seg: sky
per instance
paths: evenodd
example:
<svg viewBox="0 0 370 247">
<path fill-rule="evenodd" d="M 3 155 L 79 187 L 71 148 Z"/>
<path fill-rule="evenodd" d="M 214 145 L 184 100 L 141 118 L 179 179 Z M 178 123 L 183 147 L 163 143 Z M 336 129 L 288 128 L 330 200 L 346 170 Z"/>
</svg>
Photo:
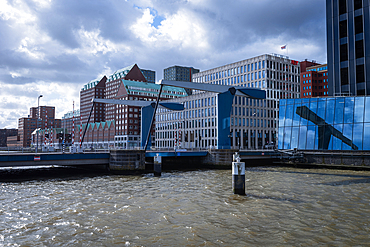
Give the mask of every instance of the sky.
<svg viewBox="0 0 370 247">
<path fill-rule="evenodd" d="M 156 81 L 163 79 L 163 69 L 176 65 L 193 67 L 203 71 L 263 54 L 273 53 L 286 55 L 295 60 L 315 60 L 320 63 L 326 63 L 326 33 L 325 0 L 319 0 L 165 0 L 0 0 L 0 128 L 18 128 L 18 119 L 29 115 L 29 107 L 37 107 L 39 94 L 44 96 L 40 100 L 40 105 L 56 106 L 56 118 L 61 118 L 64 114 L 73 109 L 79 109 L 79 93 L 83 85 L 94 79 L 110 75 L 117 70 L 136 63 L 141 69 L 156 70 Z M 282 45 L 287 45 L 287 49 L 281 50 Z"/>
</svg>

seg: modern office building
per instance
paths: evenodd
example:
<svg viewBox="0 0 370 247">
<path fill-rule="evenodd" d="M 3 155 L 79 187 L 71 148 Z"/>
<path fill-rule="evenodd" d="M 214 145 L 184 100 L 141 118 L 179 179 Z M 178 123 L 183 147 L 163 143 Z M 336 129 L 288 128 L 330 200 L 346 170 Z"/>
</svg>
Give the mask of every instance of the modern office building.
<svg viewBox="0 0 370 247">
<path fill-rule="evenodd" d="M 146 81 L 151 83 L 155 83 L 156 78 L 156 74 L 155 71 L 149 70 L 140 69 L 146 80 Z"/>
<path fill-rule="evenodd" d="M 328 96 L 328 75 L 327 64 L 322 64 L 324 65 L 316 65 L 311 67 L 307 67 L 305 72 L 301 72 L 301 76 L 300 74 L 301 80 L 301 98 L 307 98 L 324 96 Z"/>
<path fill-rule="evenodd" d="M 275 142 L 277 133 L 278 110 L 279 104 L 278 100 L 282 98 L 299 98 L 300 94 L 300 82 L 299 75 L 300 73 L 299 62 L 292 60 L 285 56 L 273 54 L 269 55 L 265 54 L 260 56 L 248 59 L 201 72 L 193 75 L 193 82 L 245 87 L 261 89 L 266 91 L 266 100 L 256 100 L 238 96 L 234 98 L 234 102 L 230 113 L 229 132 L 228 138 L 230 138 L 231 148 L 250 149 L 256 149 L 261 148 L 268 143 Z M 191 96 L 184 98 L 170 101 L 177 102 L 184 102 L 186 108 L 184 112 L 185 116 L 180 113 L 166 112 L 158 111 L 158 115 L 165 114 L 169 116 L 161 116 L 157 123 L 156 128 L 161 131 L 173 131 L 174 126 L 180 126 L 182 132 L 180 141 L 183 143 L 181 147 L 188 148 L 192 147 L 199 148 L 206 148 L 212 146 L 217 146 L 217 148 L 225 148 L 220 145 L 217 133 L 217 128 L 220 128 L 218 121 L 218 116 L 220 104 L 216 94 L 197 91 Z M 177 143 L 173 139 L 167 140 L 168 136 L 174 137 L 174 133 L 167 133 L 157 134 L 156 144 L 161 148 L 171 148 L 175 147 Z M 176 124 L 179 118 L 187 120 L 184 123 Z"/>
<path fill-rule="evenodd" d="M 187 81 L 191 82 L 192 80 L 192 75 L 196 73 L 199 73 L 199 69 L 196 69 L 192 67 L 176 66 L 170 66 L 172 67 L 165 68 L 164 71 L 164 80 L 183 81 Z"/>
<path fill-rule="evenodd" d="M 370 150 L 370 97 L 330 97 L 303 99 L 294 99 L 280 100 L 279 132 L 278 147 L 280 149 L 317 150 Z"/>
<path fill-rule="evenodd" d="M 165 69 L 164 70 L 164 80 L 181 81 L 185 81 L 192 82 L 192 80 L 193 74 L 198 73 L 199 73 L 200 70 L 192 67 L 176 66 L 172 66 Z M 190 95 L 192 94 L 192 90 L 188 89 L 185 89 L 188 95 Z"/>
<path fill-rule="evenodd" d="M 326 7 L 327 29 L 327 50 L 329 78 L 329 95 L 334 96 L 353 96 L 370 95 L 370 9 L 368 0 L 326 0 Z"/>
</svg>

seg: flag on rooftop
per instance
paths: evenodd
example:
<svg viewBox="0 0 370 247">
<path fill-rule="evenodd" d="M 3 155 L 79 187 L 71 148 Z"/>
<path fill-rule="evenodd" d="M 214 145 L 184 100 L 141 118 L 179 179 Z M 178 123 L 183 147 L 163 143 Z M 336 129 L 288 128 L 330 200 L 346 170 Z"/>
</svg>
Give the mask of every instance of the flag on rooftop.
<svg viewBox="0 0 370 247">
<path fill-rule="evenodd" d="M 282 51 L 283 50 L 287 48 L 285 47 L 288 45 L 283 45 L 285 46 L 281 46 Z"/>
</svg>

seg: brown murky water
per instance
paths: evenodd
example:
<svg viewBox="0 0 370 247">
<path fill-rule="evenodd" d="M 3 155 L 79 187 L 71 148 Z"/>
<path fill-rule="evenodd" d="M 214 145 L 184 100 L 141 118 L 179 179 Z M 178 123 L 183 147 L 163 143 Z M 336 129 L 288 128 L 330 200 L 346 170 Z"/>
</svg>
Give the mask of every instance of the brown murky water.
<svg viewBox="0 0 370 247">
<path fill-rule="evenodd" d="M 246 173 L 246 196 L 233 195 L 231 186 L 232 182 L 231 171 L 208 170 L 204 171 L 186 171 L 164 172 L 160 178 L 154 177 L 150 174 L 141 176 L 122 176 L 118 175 L 84 176 L 42 179 L 38 178 L 27 181 L 9 182 L 1 182 L 0 208 L 0 245 L 5 246 L 318 246 L 368 246 L 370 242 L 370 172 L 280 168 L 247 168 Z"/>
</svg>

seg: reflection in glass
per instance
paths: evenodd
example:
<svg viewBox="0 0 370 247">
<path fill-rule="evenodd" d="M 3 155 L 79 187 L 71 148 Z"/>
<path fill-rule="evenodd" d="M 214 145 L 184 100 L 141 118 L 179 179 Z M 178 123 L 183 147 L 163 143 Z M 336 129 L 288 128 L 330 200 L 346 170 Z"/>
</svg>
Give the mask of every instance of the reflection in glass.
<svg viewBox="0 0 370 247">
<path fill-rule="evenodd" d="M 287 105 L 286 112 L 285 122 L 285 126 L 292 126 L 293 124 L 293 105 L 289 104 L 291 105 Z"/>
<path fill-rule="evenodd" d="M 315 126 L 310 125 L 308 126 L 307 135 L 307 144 L 306 149 L 311 150 L 315 149 L 314 148 L 315 138 Z"/>
<path fill-rule="evenodd" d="M 306 140 L 307 130 L 307 126 L 300 126 L 299 135 L 299 147 L 297 148 L 302 149 L 306 149 Z"/>
<path fill-rule="evenodd" d="M 302 99 L 290 100 L 288 104 L 283 108 L 284 116 L 284 124 L 279 126 L 279 148 L 289 149 L 294 148 L 312 150 L 370 150 L 370 100 L 366 97 L 343 97 L 339 98 L 328 98 Z M 361 121 L 368 118 L 369 123 L 364 124 Z"/>
<path fill-rule="evenodd" d="M 347 97 L 349 98 L 345 98 L 344 116 L 344 123 L 353 123 L 354 111 L 354 98 L 352 97 Z"/>
<path fill-rule="evenodd" d="M 319 101 L 318 104 L 317 115 L 321 118 L 325 119 L 326 102 L 326 99 L 323 99 Z"/>
<path fill-rule="evenodd" d="M 279 149 L 283 149 L 284 146 L 283 145 L 284 127 L 279 127 L 278 136 L 278 147 Z"/>
<path fill-rule="evenodd" d="M 293 127 L 292 129 L 291 144 L 291 148 L 295 148 L 298 147 L 299 130 L 299 127 Z"/>
<path fill-rule="evenodd" d="M 353 125 L 351 124 L 344 124 L 343 127 L 343 135 L 349 139 L 350 140 L 352 140 L 351 143 L 346 144 L 346 143 L 343 142 L 342 149 L 343 150 L 351 150 L 351 145 L 353 141 L 352 136 L 352 131 Z"/>
<path fill-rule="evenodd" d="M 291 149 L 291 129 L 293 128 L 289 127 L 285 127 L 284 130 L 284 149 Z"/>
<path fill-rule="evenodd" d="M 363 150 L 362 142 L 363 140 L 363 124 L 361 123 L 357 123 L 359 124 L 353 124 L 353 144 L 357 146 L 359 150 Z"/>
<path fill-rule="evenodd" d="M 370 150 L 370 123 L 364 123 L 364 127 L 363 132 L 364 132 L 363 139 L 363 150 Z"/>
<path fill-rule="evenodd" d="M 335 100 L 333 99 L 328 99 L 327 101 L 326 116 L 325 121 L 329 124 L 333 124 L 334 120 L 334 112 Z"/>
<path fill-rule="evenodd" d="M 343 119 L 344 105 L 344 98 L 337 98 L 335 101 L 335 113 L 334 111 L 335 116 L 334 120 L 334 124 L 338 124 L 343 123 Z"/>
<path fill-rule="evenodd" d="M 365 109 L 365 117 L 364 122 L 370 122 L 370 97 L 368 97 L 366 98 Z"/>
<path fill-rule="evenodd" d="M 293 122 L 293 126 L 299 126 L 301 117 L 297 114 L 296 115 L 297 109 L 297 107 L 300 107 L 301 105 L 298 101 L 294 106 Z"/>
<path fill-rule="evenodd" d="M 357 97 L 355 98 L 354 115 L 354 122 L 356 123 L 363 122 L 364 116 L 364 107 L 365 97 Z"/>
<path fill-rule="evenodd" d="M 285 105 L 280 105 L 279 110 L 279 126 L 282 127 L 284 126 L 285 114 L 286 109 L 286 105 L 284 104 Z M 280 102 L 282 102 L 281 100 Z"/>
</svg>

